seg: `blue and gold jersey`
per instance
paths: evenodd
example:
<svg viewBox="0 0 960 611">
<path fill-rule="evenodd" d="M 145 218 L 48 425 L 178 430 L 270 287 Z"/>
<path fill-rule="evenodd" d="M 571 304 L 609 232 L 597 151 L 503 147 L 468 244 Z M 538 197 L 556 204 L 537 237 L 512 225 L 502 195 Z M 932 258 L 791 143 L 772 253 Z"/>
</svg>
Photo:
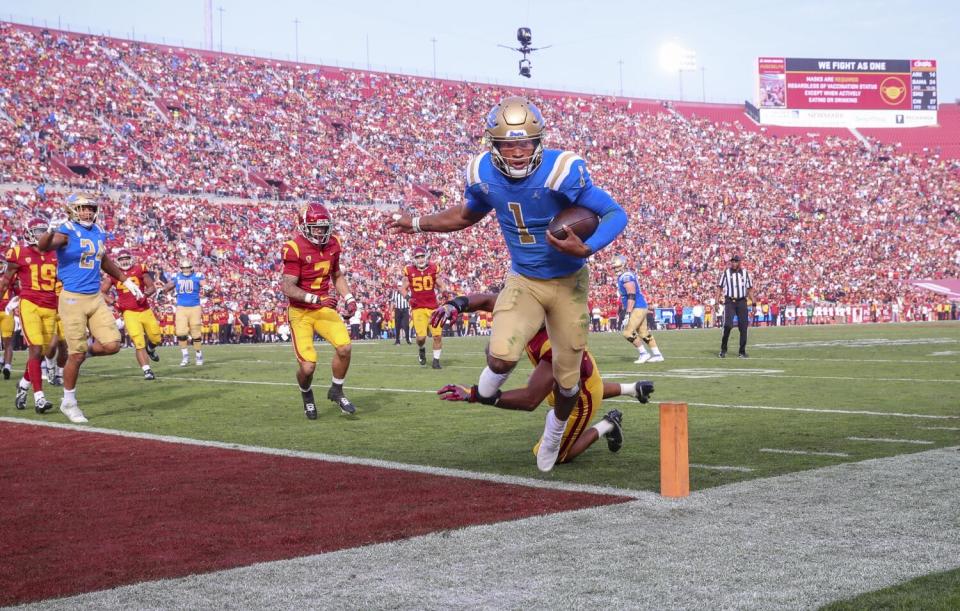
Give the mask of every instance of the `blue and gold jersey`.
<svg viewBox="0 0 960 611">
<path fill-rule="evenodd" d="M 512 270 L 527 277 L 546 279 L 568 276 L 578 270 L 585 264 L 585 259 L 561 253 L 549 245 L 545 236 L 549 222 L 561 210 L 572 205 L 583 206 L 596 212 L 602 218 L 601 227 L 586 242 L 595 252 L 613 240 L 622 230 L 626 223 L 626 215 L 617 203 L 601 189 L 594 187 L 583 159 L 569 151 L 546 149 L 543 153 L 542 162 L 534 173 L 522 179 L 510 179 L 493 166 L 489 152 L 482 153 L 471 160 L 466 169 L 465 203 L 470 211 L 485 213 L 494 210 L 512 260 Z"/>
<path fill-rule="evenodd" d="M 57 277 L 63 284 L 64 290 L 82 294 L 94 294 L 100 292 L 101 272 L 101 262 L 106 250 L 104 245 L 108 235 L 95 223 L 88 228 L 72 221 L 68 221 L 57 227 L 56 232 L 67 236 L 68 240 L 66 244 L 57 250 Z"/>
<path fill-rule="evenodd" d="M 200 295 L 201 283 L 204 279 L 204 275 L 199 273 L 192 273 L 188 275 L 177 273 L 173 278 L 177 306 L 191 307 L 200 305 Z"/>
<path fill-rule="evenodd" d="M 621 306 L 625 309 L 627 305 L 627 297 L 628 293 L 625 287 L 628 282 L 633 282 L 636 294 L 634 308 L 647 308 L 648 304 L 643 294 L 640 290 L 640 285 L 636 273 L 632 271 L 625 271 L 618 276 L 617 283 L 617 287 L 621 302 Z"/>
</svg>

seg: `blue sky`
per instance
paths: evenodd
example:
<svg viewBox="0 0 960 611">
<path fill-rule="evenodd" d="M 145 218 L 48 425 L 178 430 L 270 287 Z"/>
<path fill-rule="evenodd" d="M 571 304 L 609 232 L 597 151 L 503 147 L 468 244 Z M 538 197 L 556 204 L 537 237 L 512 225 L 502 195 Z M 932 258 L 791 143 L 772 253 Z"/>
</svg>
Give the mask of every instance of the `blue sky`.
<svg viewBox="0 0 960 611">
<path fill-rule="evenodd" d="M 657 50 L 671 40 L 695 51 L 701 72 L 683 74 L 683 99 L 700 101 L 705 91 L 707 101 L 740 102 L 753 96 L 755 57 L 760 56 L 889 59 L 931 58 L 939 61 L 939 101 L 952 102 L 960 97 L 960 0 L 907 1 L 903 0 L 796 0 L 789 2 L 675 0 L 668 2 L 601 0 L 589 3 L 569 0 L 410 1 L 297 2 L 290 0 L 213 0 L 213 43 L 219 48 L 221 6 L 224 50 L 293 60 L 298 47 L 301 61 L 359 67 L 371 68 L 426 75 L 433 73 L 435 47 L 437 76 L 588 92 L 619 93 L 621 78 L 625 95 L 676 99 L 681 95 L 678 75 L 660 68 Z M 116 0 L 88 1 L 6 0 L 0 9 L 1 19 L 88 31 L 196 47 L 204 43 L 204 0 L 172 0 L 148 3 Z M 516 43 L 516 28 L 532 27 L 535 46 L 554 45 L 533 55 L 533 79 L 517 77 L 517 54 L 495 45 Z"/>
</svg>

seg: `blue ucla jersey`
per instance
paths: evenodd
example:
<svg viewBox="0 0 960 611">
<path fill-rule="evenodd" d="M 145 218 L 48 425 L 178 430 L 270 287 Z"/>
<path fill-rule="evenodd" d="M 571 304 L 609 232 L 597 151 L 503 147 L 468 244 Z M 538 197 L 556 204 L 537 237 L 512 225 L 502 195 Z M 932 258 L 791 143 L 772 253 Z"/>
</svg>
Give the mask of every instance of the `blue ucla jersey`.
<svg viewBox="0 0 960 611">
<path fill-rule="evenodd" d="M 101 262 L 106 250 L 104 244 L 108 235 L 96 224 L 88 228 L 72 221 L 68 221 L 57 227 L 56 232 L 67 236 L 68 240 L 65 245 L 57 249 L 57 276 L 66 291 L 82 294 L 94 294 L 100 292 L 101 274 Z"/>
<path fill-rule="evenodd" d="M 204 279 L 204 274 L 194 273 L 187 275 L 178 272 L 173 279 L 178 306 L 191 307 L 200 305 L 200 293 L 201 283 Z"/>
<path fill-rule="evenodd" d="M 563 254 L 549 245 L 545 236 L 549 222 L 561 210 L 574 204 L 591 209 L 601 217 L 618 210 L 623 222 L 615 221 L 605 233 L 599 230 L 585 242 L 596 252 L 619 234 L 626 222 L 626 217 L 619 205 L 607 194 L 593 185 L 583 159 L 569 151 L 546 149 L 543 153 L 542 162 L 534 173 L 522 179 L 509 179 L 493 165 L 490 153 L 486 152 L 474 157 L 466 168 L 465 202 L 469 211 L 485 213 L 494 210 L 512 260 L 512 270 L 525 276 L 544 279 L 568 276 L 581 268 L 586 259 Z M 598 236 L 613 231 L 612 235 Z"/>
<path fill-rule="evenodd" d="M 646 299 L 640 290 L 640 286 L 637 275 L 632 271 L 625 271 L 618 276 L 617 285 L 622 307 L 625 309 L 627 306 L 627 291 L 625 285 L 630 282 L 633 282 L 636 291 L 634 308 L 647 308 L 648 306 Z"/>
</svg>

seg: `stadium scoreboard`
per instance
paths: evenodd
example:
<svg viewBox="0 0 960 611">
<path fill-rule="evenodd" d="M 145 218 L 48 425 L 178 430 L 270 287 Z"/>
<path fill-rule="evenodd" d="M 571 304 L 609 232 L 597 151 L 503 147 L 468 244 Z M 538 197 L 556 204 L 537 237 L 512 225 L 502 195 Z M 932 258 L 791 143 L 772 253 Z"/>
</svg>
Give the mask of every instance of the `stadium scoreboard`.
<svg viewBox="0 0 960 611">
<path fill-rule="evenodd" d="M 938 104 L 937 91 L 937 61 L 930 59 L 877 59 L 760 57 L 757 63 L 756 111 L 762 124 L 820 127 L 913 127 L 936 124 Z"/>
</svg>

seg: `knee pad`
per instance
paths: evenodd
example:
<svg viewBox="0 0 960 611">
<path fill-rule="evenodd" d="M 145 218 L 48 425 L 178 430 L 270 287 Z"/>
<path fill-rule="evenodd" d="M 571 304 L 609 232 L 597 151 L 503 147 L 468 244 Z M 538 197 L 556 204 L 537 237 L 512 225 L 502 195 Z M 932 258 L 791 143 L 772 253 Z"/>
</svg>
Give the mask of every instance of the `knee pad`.
<svg viewBox="0 0 960 611">
<path fill-rule="evenodd" d="M 627 341 L 632 344 L 637 338 L 637 333 L 635 330 L 632 334 L 628 335 L 624 333 L 622 335 L 623 338 Z"/>
<path fill-rule="evenodd" d="M 178 341 L 182 342 L 186 342 L 189 340 L 189 336 L 183 335 L 184 336 L 180 336 L 178 335 L 177 337 Z"/>
</svg>

